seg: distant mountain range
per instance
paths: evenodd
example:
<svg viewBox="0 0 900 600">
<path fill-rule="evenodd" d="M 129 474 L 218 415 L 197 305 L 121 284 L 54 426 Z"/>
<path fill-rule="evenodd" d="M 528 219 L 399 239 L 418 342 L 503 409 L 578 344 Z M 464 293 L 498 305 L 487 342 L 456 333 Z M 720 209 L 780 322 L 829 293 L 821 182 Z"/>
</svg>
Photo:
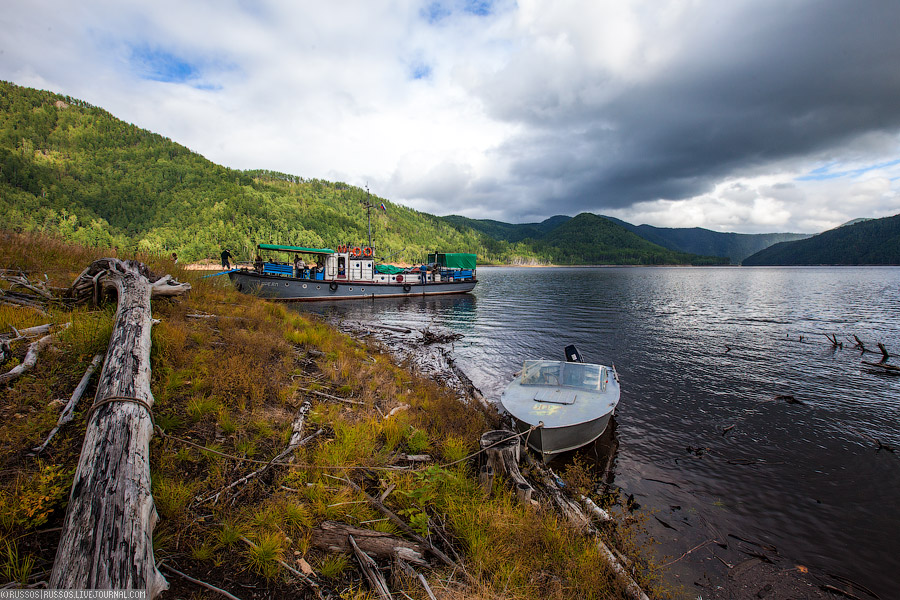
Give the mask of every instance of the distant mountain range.
<svg viewBox="0 0 900 600">
<path fill-rule="evenodd" d="M 743 260 L 743 264 L 749 266 L 796 265 L 900 265 L 900 214 L 890 217 L 875 219 L 858 220 L 804 240 L 778 243 Z"/>
<path fill-rule="evenodd" d="M 601 216 L 599 217 L 616 224 L 649 242 L 678 253 L 727 258 L 733 264 L 739 264 L 747 257 L 778 242 L 799 240 L 809 238 L 812 234 L 784 233 L 754 234 L 722 233 L 700 228 L 661 228 L 648 225 L 634 225 L 613 217 Z M 529 240 L 549 242 L 559 237 L 551 234 L 573 218 L 565 216 L 555 216 L 539 223 L 513 224 L 490 220 L 477 220 L 455 215 L 441 218 L 454 225 L 473 229 L 493 238 L 510 242 Z"/>
</svg>

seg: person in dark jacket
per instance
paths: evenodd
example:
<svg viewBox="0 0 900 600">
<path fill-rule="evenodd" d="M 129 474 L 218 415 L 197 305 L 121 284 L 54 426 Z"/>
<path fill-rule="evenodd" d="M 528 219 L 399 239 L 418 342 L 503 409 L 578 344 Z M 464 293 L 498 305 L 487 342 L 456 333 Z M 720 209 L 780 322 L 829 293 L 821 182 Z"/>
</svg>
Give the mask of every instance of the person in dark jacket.
<svg viewBox="0 0 900 600">
<path fill-rule="evenodd" d="M 229 260 L 233 256 L 227 248 L 222 251 L 221 256 L 221 263 L 223 269 L 229 269 L 231 268 Z"/>
</svg>

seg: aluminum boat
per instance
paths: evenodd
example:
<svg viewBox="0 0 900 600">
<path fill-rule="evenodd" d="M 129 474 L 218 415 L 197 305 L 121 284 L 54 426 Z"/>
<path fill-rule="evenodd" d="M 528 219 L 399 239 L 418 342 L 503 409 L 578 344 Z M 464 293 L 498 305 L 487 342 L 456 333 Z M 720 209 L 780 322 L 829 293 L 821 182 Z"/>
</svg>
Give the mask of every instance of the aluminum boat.
<svg viewBox="0 0 900 600">
<path fill-rule="evenodd" d="M 505 410 L 510 414 L 518 431 L 524 433 L 532 430 L 524 436 L 526 443 L 546 460 L 560 453 L 578 448 L 594 441 L 602 435 L 619 402 L 620 394 L 618 376 L 614 366 L 585 363 L 575 346 L 567 346 L 565 361 L 543 360 L 525 360 L 522 369 L 503 392 L 500 401 Z"/>
</svg>

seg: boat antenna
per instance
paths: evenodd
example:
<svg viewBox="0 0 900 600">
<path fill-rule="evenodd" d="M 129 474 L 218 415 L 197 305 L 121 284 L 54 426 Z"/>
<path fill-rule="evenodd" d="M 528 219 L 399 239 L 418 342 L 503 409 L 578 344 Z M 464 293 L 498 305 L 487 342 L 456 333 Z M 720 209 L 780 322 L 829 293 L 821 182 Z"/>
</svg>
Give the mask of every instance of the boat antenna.
<svg viewBox="0 0 900 600">
<path fill-rule="evenodd" d="M 371 209 L 373 206 L 370 201 L 370 194 L 368 184 L 366 184 L 366 190 L 367 194 L 365 202 L 364 207 L 367 211 L 368 238 L 368 245 L 371 249 L 372 245 L 371 222 Z"/>
</svg>

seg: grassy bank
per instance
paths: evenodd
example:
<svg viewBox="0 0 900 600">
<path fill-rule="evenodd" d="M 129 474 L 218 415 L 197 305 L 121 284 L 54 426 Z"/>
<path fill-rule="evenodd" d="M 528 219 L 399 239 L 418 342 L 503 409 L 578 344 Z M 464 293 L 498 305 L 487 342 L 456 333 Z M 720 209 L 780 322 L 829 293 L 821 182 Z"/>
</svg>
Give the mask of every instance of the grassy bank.
<svg viewBox="0 0 900 600">
<path fill-rule="evenodd" d="M 194 287 L 186 297 L 153 301 L 153 382 L 155 423 L 166 433 L 150 441 L 153 494 L 160 517 L 154 533 L 155 557 L 183 572 L 232 591 L 237 597 L 294 598 L 308 594 L 279 561 L 313 568 L 323 584 L 346 598 L 371 598 L 351 556 L 320 551 L 313 546 L 313 531 L 325 519 L 397 534 L 403 534 L 344 480 L 349 478 L 375 496 L 390 490 L 383 501 L 420 533 L 462 562 L 471 579 L 444 567 L 424 572 L 440 598 L 621 598 L 626 597 L 591 540 L 574 533 L 553 512 L 525 508 L 499 484 L 490 495 L 482 492 L 475 477 L 475 460 L 462 460 L 477 450 L 480 433 L 498 426 L 498 416 L 403 368 L 373 344 L 345 336 L 316 318 L 233 291 L 221 277 L 205 278 L 159 257 L 137 256 L 157 273 L 169 273 Z M 48 317 L 28 308 L 0 306 L 0 333 L 46 323 L 71 323 L 41 355 L 34 369 L 0 390 L 0 583 L 46 581 L 52 564 L 94 385 L 80 403 L 75 420 L 61 431 L 39 457 L 29 455 L 55 425 L 61 406 L 70 396 L 94 355 L 106 352 L 115 306 L 72 308 L 50 305 Z M 67 287 L 90 261 L 111 252 L 79 247 L 45 237 L 0 232 L 0 268 L 22 270 L 52 286 Z M 225 488 L 287 448 L 294 413 L 307 398 L 313 403 L 303 435 L 323 431 L 295 453 L 293 466 L 278 466 L 231 489 Z M 608 540 L 638 561 L 637 580 L 659 597 L 665 597 L 625 521 L 608 530 Z M 162 598 L 212 598 L 216 595 L 165 572 L 172 587 Z M 427 454 L 433 458 L 426 466 L 402 469 L 401 454 Z M 590 489 L 589 470 L 577 466 L 568 472 L 571 485 Z M 4 373 L 23 358 L 27 342 L 13 344 L 14 358 L 0 369 Z M 426 598 L 424 591 L 411 579 L 402 588 L 409 598 Z M 353 402 L 331 401 L 321 393 Z"/>
</svg>

